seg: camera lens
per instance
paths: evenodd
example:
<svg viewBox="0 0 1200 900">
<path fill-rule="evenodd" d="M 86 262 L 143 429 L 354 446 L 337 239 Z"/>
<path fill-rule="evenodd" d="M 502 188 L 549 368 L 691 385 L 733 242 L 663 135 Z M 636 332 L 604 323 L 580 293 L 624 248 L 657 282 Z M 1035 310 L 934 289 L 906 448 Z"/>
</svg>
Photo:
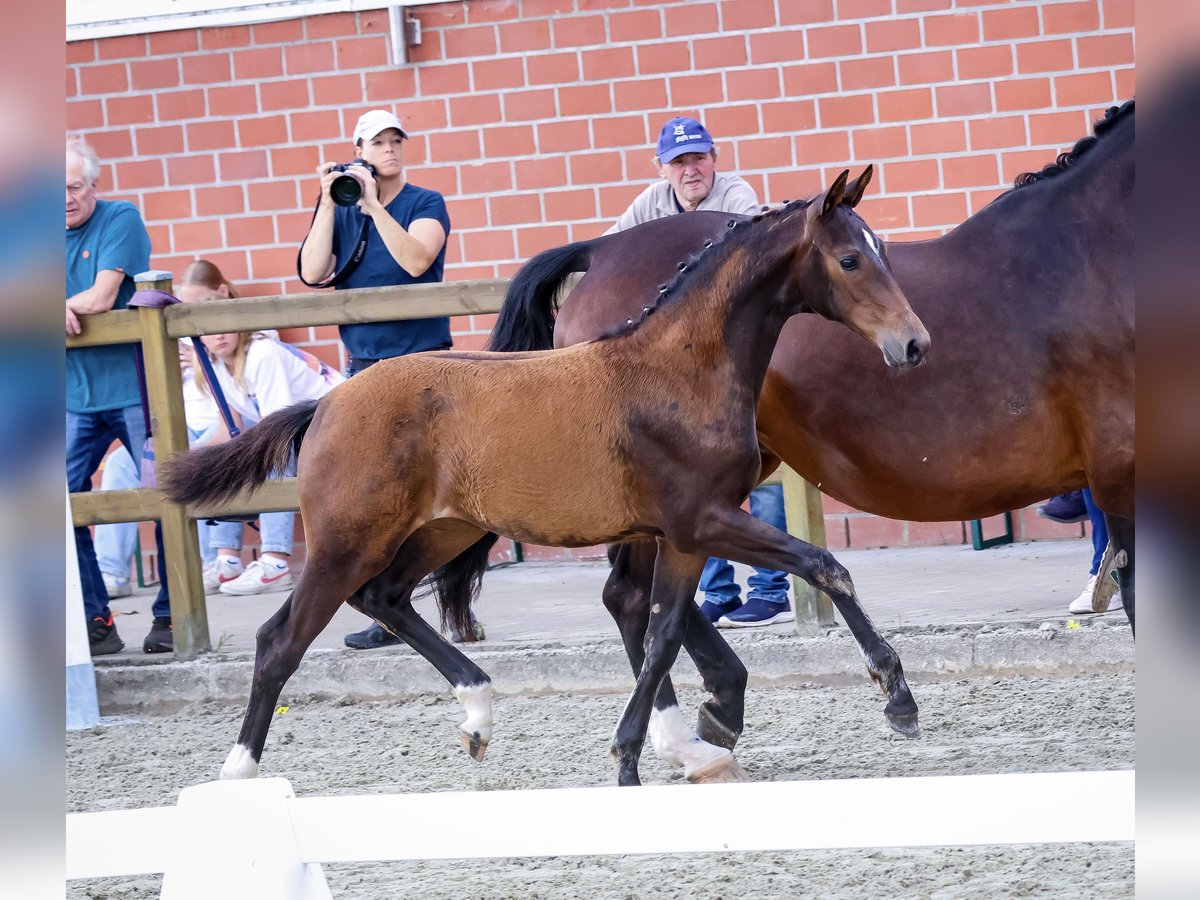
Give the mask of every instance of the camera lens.
<svg viewBox="0 0 1200 900">
<path fill-rule="evenodd" d="M 356 204 L 362 196 L 362 185 L 356 176 L 344 173 L 336 178 L 330 186 L 330 195 L 336 205 L 349 206 Z"/>
</svg>

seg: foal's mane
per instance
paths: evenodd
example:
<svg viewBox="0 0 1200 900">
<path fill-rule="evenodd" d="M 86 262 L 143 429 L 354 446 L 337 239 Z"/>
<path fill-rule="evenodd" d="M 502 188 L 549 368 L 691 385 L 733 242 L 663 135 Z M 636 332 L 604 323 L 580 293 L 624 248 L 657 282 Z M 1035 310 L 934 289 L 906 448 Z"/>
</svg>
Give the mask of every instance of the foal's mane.
<svg viewBox="0 0 1200 900">
<path fill-rule="evenodd" d="M 1085 136 L 1077 141 L 1070 151 L 1060 154 L 1053 163 L 1049 164 L 1039 171 L 1022 173 L 1014 181 L 1014 190 L 1067 172 L 1085 154 L 1100 142 L 1103 137 L 1111 132 L 1118 122 L 1133 116 L 1135 100 L 1131 99 L 1118 106 L 1112 106 L 1106 110 L 1103 118 L 1095 122 L 1093 126 L 1094 135 Z"/>
<path fill-rule="evenodd" d="M 719 239 L 706 241 L 701 250 L 678 264 L 677 274 L 668 282 L 660 285 L 657 299 L 653 304 L 643 307 L 640 319 L 628 319 L 626 323 L 600 335 L 595 340 L 600 341 L 622 336 L 637 330 L 649 317 L 659 310 L 674 303 L 684 292 L 684 288 L 692 282 L 705 278 L 728 253 L 750 240 L 747 235 L 756 234 L 762 221 L 776 225 L 781 224 L 799 211 L 806 210 L 813 200 L 794 200 L 775 208 L 764 207 L 762 212 L 747 218 L 731 215 L 724 235 Z M 725 252 L 715 252 L 719 249 Z"/>
</svg>

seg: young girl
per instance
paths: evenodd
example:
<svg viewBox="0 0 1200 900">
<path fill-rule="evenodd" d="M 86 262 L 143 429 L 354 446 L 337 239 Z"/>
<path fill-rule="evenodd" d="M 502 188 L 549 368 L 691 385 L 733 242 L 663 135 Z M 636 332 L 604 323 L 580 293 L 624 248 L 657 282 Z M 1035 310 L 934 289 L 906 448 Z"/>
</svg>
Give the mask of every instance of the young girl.
<svg viewBox="0 0 1200 900">
<path fill-rule="evenodd" d="M 268 332 L 203 335 L 202 339 L 221 389 L 239 427 L 251 427 L 267 415 L 300 401 L 318 399 L 345 379 L 341 374 L 309 353 L 274 339 Z M 288 511 L 260 515 L 261 556 L 244 567 L 241 558 L 243 524 L 236 522 L 221 522 L 211 531 L 211 545 L 217 549 L 217 557 L 205 570 L 206 587 L 215 583 L 224 594 L 247 595 L 282 589 L 292 584 L 288 560 L 291 555 L 295 513 Z M 175 291 L 184 303 L 227 299 L 238 295 L 216 266 L 201 259 L 188 267 Z M 196 383 L 201 392 L 211 395 L 211 389 L 198 365 Z M 295 474 L 294 460 L 281 475 Z"/>
</svg>

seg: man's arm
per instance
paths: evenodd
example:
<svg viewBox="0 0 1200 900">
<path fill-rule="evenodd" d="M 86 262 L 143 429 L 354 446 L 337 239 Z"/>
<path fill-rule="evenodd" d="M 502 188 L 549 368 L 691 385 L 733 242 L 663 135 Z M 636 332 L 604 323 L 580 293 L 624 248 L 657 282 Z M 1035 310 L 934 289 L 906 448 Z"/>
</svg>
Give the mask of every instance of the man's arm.
<svg viewBox="0 0 1200 900">
<path fill-rule="evenodd" d="M 92 287 L 78 293 L 66 300 L 67 309 L 78 315 L 91 315 L 109 311 L 115 303 L 126 273 L 120 270 L 106 269 L 97 273 L 96 280 Z"/>
</svg>

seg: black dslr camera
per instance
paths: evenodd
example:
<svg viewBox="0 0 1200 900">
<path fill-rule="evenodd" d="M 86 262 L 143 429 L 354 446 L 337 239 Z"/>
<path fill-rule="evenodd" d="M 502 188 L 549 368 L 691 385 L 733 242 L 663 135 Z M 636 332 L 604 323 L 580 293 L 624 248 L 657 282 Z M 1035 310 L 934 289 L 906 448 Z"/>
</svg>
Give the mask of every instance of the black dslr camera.
<svg viewBox="0 0 1200 900">
<path fill-rule="evenodd" d="M 373 177 L 376 173 L 375 167 L 361 159 L 354 159 L 350 163 L 334 165 L 330 170 L 344 173 L 333 181 L 330 187 L 330 196 L 338 206 L 351 206 L 356 204 L 361 198 L 364 186 L 360 178 L 357 174 L 348 171 L 351 166 L 360 166 L 366 169 Z"/>
</svg>

